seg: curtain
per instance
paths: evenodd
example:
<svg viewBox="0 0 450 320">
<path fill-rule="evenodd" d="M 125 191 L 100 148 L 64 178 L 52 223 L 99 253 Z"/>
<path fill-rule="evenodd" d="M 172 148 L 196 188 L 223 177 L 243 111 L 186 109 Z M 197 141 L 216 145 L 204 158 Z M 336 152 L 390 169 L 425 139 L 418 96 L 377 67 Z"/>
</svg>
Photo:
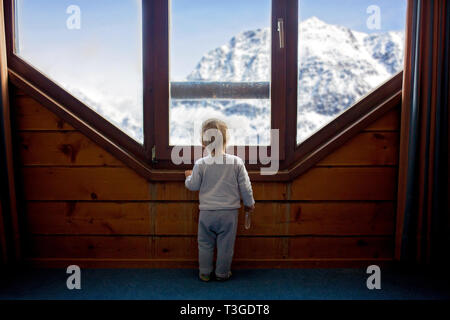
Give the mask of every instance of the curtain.
<svg viewBox="0 0 450 320">
<path fill-rule="evenodd" d="M 396 237 L 396 258 L 401 261 L 406 261 L 424 264 L 431 264 L 449 261 L 450 251 L 449 186 L 449 168 L 449 112 L 450 91 L 449 82 L 450 2 L 446 0 L 410 0 L 408 4 L 408 14 L 406 42 L 401 125 Z"/>
</svg>

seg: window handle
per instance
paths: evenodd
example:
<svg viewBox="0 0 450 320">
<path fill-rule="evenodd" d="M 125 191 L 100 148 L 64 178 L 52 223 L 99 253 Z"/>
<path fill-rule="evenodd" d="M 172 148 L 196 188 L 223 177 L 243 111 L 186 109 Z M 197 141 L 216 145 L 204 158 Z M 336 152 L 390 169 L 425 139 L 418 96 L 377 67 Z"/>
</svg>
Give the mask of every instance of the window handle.
<svg viewBox="0 0 450 320">
<path fill-rule="evenodd" d="M 284 26 L 284 19 L 282 18 L 278 18 L 278 26 L 277 30 L 279 35 L 280 49 L 282 49 L 285 47 L 285 43 Z"/>
</svg>

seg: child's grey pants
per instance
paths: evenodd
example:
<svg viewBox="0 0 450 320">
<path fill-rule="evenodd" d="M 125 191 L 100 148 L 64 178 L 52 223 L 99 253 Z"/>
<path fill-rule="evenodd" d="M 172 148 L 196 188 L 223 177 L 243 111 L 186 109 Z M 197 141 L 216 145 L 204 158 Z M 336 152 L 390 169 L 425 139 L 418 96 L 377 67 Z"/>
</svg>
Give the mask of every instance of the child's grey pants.
<svg viewBox="0 0 450 320">
<path fill-rule="evenodd" d="M 201 274 L 210 274 L 213 270 L 213 261 L 215 244 L 217 244 L 217 257 L 215 274 L 219 277 L 227 277 L 230 270 L 234 251 L 234 247 L 237 229 L 239 211 L 236 209 L 228 210 L 200 211 L 198 230 L 199 269 Z"/>
</svg>

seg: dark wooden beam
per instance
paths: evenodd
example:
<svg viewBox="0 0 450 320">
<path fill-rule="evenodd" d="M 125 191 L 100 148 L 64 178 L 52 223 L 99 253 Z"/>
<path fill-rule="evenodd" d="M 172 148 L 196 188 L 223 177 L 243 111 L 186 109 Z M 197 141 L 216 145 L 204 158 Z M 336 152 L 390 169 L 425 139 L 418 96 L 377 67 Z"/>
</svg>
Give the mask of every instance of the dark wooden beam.
<svg viewBox="0 0 450 320">
<path fill-rule="evenodd" d="M 174 99 L 190 100 L 201 99 L 270 99 L 270 82 L 171 82 L 171 98 Z"/>
<path fill-rule="evenodd" d="M 8 73 L 7 58 L 6 43 L 3 4 L 3 0 L 0 0 L 0 93 L 0 136 L 1 140 L 0 145 L 3 149 L 0 154 L 2 158 L 0 162 L 1 166 L 0 170 L 5 171 L 0 175 L 6 179 L 0 182 L 2 191 L 1 197 L 0 226 L 3 230 L 0 230 L 0 244 L 2 247 L 1 253 L 5 262 L 7 257 L 6 250 L 6 238 L 5 234 L 11 234 L 12 247 L 14 247 L 15 259 L 19 260 L 21 256 L 20 239 L 17 208 L 16 193 L 16 187 L 14 171 L 13 154 L 12 136 L 10 118 L 10 110 L 8 86 Z M 11 232 L 6 228 L 12 228 Z"/>
</svg>

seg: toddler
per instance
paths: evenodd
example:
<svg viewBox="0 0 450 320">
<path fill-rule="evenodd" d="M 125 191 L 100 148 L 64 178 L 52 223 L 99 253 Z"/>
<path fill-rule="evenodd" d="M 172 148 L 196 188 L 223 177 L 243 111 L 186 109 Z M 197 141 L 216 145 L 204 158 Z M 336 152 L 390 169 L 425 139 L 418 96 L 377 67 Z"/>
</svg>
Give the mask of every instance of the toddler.
<svg viewBox="0 0 450 320">
<path fill-rule="evenodd" d="M 246 211 L 253 211 L 255 203 L 250 180 L 243 161 L 239 157 L 231 155 L 225 153 L 226 148 L 228 128 L 224 122 L 216 119 L 211 119 L 204 122 L 202 126 L 202 144 L 210 154 L 196 161 L 193 170 L 184 172 L 186 176 L 185 185 L 191 191 L 199 191 L 200 212 L 198 230 L 199 270 L 200 280 L 209 281 L 213 271 L 214 250 L 217 245 L 217 257 L 215 275 L 217 280 L 228 280 L 231 276 L 231 266 L 237 229 L 238 215 L 241 197 Z M 213 151 L 209 150 L 211 145 L 217 146 Z M 208 135 L 212 132 L 214 136 L 208 140 Z"/>
</svg>

